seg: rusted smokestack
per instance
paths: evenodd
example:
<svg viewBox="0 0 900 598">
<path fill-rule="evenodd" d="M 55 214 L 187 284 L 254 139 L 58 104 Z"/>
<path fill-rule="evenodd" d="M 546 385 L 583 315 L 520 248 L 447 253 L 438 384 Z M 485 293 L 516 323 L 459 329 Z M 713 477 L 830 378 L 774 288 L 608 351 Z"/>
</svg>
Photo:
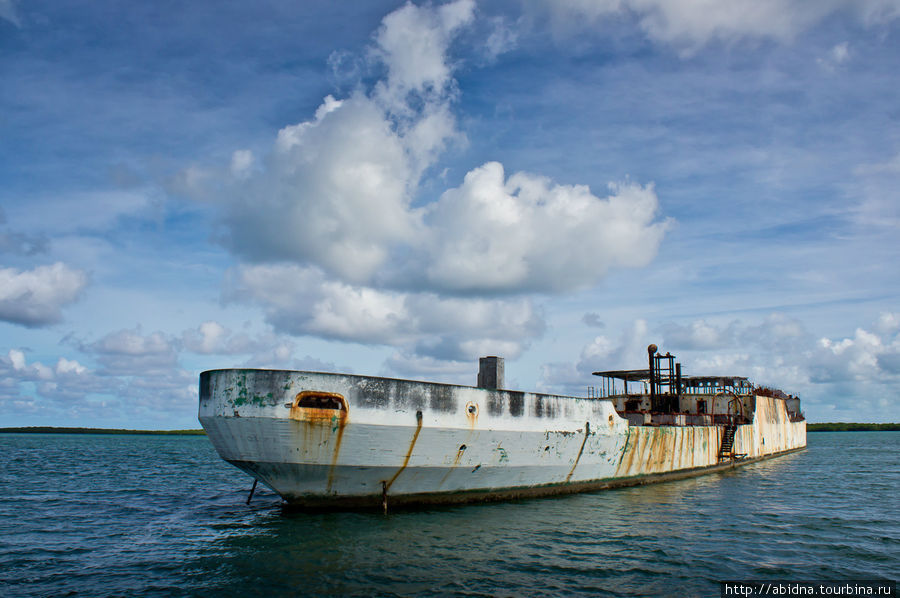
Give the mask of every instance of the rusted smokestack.
<svg viewBox="0 0 900 598">
<path fill-rule="evenodd" d="M 651 411 L 655 406 L 657 384 L 655 368 L 655 355 L 658 349 L 658 348 L 655 344 L 651 344 L 647 347 L 649 362 L 650 383 Z"/>
<path fill-rule="evenodd" d="M 495 390 L 504 388 L 504 358 L 495 356 L 488 356 L 479 358 L 479 370 L 477 382 L 477 386 L 481 388 Z"/>
</svg>

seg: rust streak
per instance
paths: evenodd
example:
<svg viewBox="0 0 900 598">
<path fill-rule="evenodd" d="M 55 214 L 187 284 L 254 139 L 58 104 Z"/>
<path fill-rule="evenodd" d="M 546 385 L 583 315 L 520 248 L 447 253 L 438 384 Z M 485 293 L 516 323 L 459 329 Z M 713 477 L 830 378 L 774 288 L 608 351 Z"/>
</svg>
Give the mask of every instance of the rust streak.
<svg viewBox="0 0 900 598">
<path fill-rule="evenodd" d="M 346 424 L 346 418 L 341 418 L 337 423 L 338 427 L 336 440 L 331 463 L 328 474 L 326 492 L 330 493 L 333 485 L 333 477 L 342 443 L 342 439 Z"/>
<path fill-rule="evenodd" d="M 565 480 L 568 483 L 573 474 L 575 469 L 577 466 L 583 453 L 586 442 L 590 432 L 589 422 L 586 422 L 585 427 L 585 435 L 583 440 L 579 451 L 575 461 L 570 471 Z"/>
<path fill-rule="evenodd" d="M 452 466 L 448 468 L 447 473 L 443 476 L 438 485 L 439 487 L 443 485 L 446 481 L 449 476 L 459 465 L 461 458 L 465 451 L 467 447 L 465 444 L 462 444 L 458 450 L 453 462 Z"/>
<path fill-rule="evenodd" d="M 474 430 L 477 424 L 478 418 L 478 405 L 472 402 L 468 402 L 466 406 L 466 415 L 470 428 L 470 430 Z"/>
<path fill-rule="evenodd" d="M 617 465 L 616 475 L 618 476 L 623 475 L 630 470 L 632 462 L 634 458 L 634 444 L 636 441 L 635 435 L 638 433 L 636 429 L 630 426 L 626 430 L 626 435 L 625 442 L 619 462 Z"/>
<path fill-rule="evenodd" d="M 407 466 L 411 457 L 413 450 L 421 430 L 423 419 L 421 411 L 417 411 L 416 415 L 417 421 L 417 426 L 413 436 L 408 450 L 402 465 L 392 477 L 386 482 L 384 482 L 384 493 L 386 493 L 394 482 Z"/>
</svg>

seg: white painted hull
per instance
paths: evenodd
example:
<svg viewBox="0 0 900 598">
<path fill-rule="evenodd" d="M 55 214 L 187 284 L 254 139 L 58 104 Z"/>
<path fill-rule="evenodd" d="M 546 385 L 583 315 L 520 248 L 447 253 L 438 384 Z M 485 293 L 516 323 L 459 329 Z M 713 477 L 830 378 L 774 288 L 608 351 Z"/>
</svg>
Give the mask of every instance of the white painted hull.
<svg viewBox="0 0 900 598">
<path fill-rule="evenodd" d="M 616 413 L 612 401 L 515 392 L 389 379 L 321 373 L 256 370 L 218 370 L 202 374 L 199 419 L 220 456 L 263 482 L 292 504 L 324 507 L 381 506 L 385 499 L 391 504 L 462 502 L 570 492 L 693 475 L 726 466 L 718 460 L 722 426 L 631 426 Z M 782 401 L 757 396 L 754 423 L 738 427 L 734 449 L 750 461 L 805 447 L 805 422 L 789 422 Z M 297 396 L 309 391 L 340 396 L 345 403 L 345 410 L 298 409 Z"/>
</svg>

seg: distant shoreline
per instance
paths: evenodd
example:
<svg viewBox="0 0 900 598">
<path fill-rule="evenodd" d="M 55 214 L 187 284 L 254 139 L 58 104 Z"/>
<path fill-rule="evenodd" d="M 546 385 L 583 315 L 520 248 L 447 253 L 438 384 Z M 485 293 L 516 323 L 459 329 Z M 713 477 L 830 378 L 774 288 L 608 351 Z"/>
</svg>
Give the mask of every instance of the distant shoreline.
<svg viewBox="0 0 900 598">
<path fill-rule="evenodd" d="M 33 426 L 31 427 L 12 427 L 0 428 L 0 433 L 45 433 L 68 434 L 120 434 L 143 435 L 206 435 L 205 431 L 201 429 L 171 430 L 142 430 L 95 428 L 65 427 Z M 839 423 L 813 423 L 807 424 L 807 431 L 811 432 L 834 431 L 900 431 L 900 423 Z"/>
<path fill-rule="evenodd" d="M 825 423 L 807 424 L 807 432 L 832 431 L 900 431 L 900 423 L 838 423 Z"/>
<path fill-rule="evenodd" d="M 62 427 L 35 426 L 33 427 L 12 427 L 0 428 L 0 433 L 45 433 L 68 434 L 115 434 L 122 435 L 206 435 L 205 431 L 201 429 L 173 430 L 141 430 L 119 429 L 96 428 Z"/>
</svg>

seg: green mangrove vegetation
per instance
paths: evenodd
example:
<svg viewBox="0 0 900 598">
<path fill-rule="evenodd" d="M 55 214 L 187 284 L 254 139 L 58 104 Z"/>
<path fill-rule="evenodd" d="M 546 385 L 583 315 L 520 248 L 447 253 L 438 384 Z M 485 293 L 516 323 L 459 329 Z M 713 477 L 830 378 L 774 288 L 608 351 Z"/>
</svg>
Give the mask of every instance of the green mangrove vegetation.
<svg viewBox="0 0 900 598">
<path fill-rule="evenodd" d="M 0 428 L 0 433 L 45 433 L 68 434 L 115 434 L 160 435 L 205 435 L 205 431 L 201 429 L 177 430 L 140 430 L 97 428 L 65 427 L 33 426 L 35 427 L 12 427 Z"/>
</svg>

